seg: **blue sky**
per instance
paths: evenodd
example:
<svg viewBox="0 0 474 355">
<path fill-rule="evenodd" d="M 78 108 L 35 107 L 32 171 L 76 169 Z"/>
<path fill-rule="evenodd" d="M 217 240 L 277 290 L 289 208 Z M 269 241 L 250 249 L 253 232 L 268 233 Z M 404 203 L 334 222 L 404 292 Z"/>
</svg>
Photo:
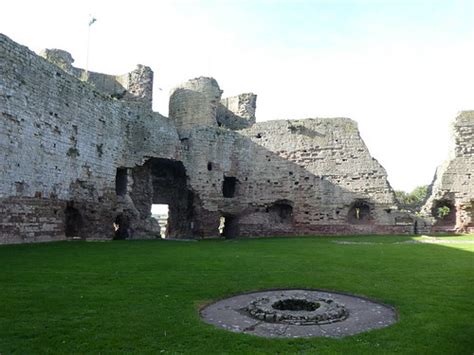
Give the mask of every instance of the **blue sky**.
<svg viewBox="0 0 474 355">
<path fill-rule="evenodd" d="M 98 19 L 91 29 L 89 70 L 118 74 L 132 70 L 138 63 L 151 66 L 155 73 L 154 109 L 166 114 L 170 89 L 181 82 L 200 75 L 216 77 L 226 96 L 247 92 L 257 93 L 257 120 L 306 118 L 311 117 L 350 117 L 358 122 L 361 134 L 371 153 L 385 167 L 394 188 L 407 190 L 431 182 L 437 166 L 447 157 L 449 150 L 449 126 L 459 110 L 474 109 L 474 1 L 448 0 L 441 1 L 347 0 L 320 1 L 220 0 L 102 1 L 17 0 L 4 2 L 0 16 L 0 32 L 36 51 L 45 48 L 62 48 L 72 53 L 77 67 L 85 67 L 88 22 L 91 14 Z"/>
<path fill-rule="evenodd" d="M 347 47 L 370 44 L 375 41 L 398 40 L 402 39 L 410 41 L 420 40 L 436 42 L 446 40 L 461 39 L 472 35 L 472 23 L 474 11 L 474 1 L 449 1 L 451 0 L 411 1 L 357 1 L 353 0 L 337 1 L 214 1 L 181 2 L 178 7 L 185 16 L 205 17 L 217 27 L 226 32 L 234 32 L 236 28 L 239 29 L 241 39 L 249 45 L 266 47 L 281 46 L 287 48 L 307 50 Z"/>
</svg>

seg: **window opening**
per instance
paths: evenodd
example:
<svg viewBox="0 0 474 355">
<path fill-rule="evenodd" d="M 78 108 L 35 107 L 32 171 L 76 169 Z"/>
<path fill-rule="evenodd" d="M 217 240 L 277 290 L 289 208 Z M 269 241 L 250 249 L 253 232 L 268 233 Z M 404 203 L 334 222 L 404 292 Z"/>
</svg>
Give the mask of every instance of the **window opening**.
<svg viewBox="0 0 474 355">
<path fill-rule="evenodd" d="M 115 185 L 116 195 L 119 196 L 125 196 L 127 192 L 127 185 L 128 181 L 127 174 L 127 169 L 125 168 L 117 168 L 116 174 Z"/>
<path fill-rule="evenodd" d="M 223 196 L 226 198 L 233 198 L 235 195 L 236 186 L 237 182 L 237 178 L 233 177 L 227 177 L 225 176 L 224 178 L 222 192 L 223 190 Z"/>
</svg>

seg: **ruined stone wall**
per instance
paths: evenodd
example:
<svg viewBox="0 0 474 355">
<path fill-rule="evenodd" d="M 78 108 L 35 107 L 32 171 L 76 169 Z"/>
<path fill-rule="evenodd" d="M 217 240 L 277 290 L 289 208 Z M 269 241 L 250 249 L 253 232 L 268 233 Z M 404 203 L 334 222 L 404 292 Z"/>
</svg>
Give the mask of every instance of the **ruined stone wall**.
<svg viewBox="0 0 474 355">
<path fill-rule="evenodd" d="M 72 67 L 72 58 L 67 52 L 55 50 L 42 58 L 0 34 L 0 147 L 2 154 L 2 168 L 0 172 L 0 243 L 58 240 L 69 238 L 158 237 L 160 228 L 150 212 L 152 202 L 170 204 L 169 236 L 183 238 L 219 236 L 219 223 L 225 218 L 222 234 L 227 237 L 248 236 L 359 233 L 410 233 L 414 231 L 415 218 L 397 210 L 385 171 L 370 155 L 359 135 L 356 122 L 344 118 L 277 121 L 254 124 L 256 101 L 255 94 L 244 94 L 221 102 L 222 91 L 214 79 L 201 77 L 180 85 L 170 97 L 170 119 L 151 110 L 152 72 L 142 65 L 126 77 L 92 74 L 84 78 L 84 70 Z"/>
<path fill-rule="evenodd" d="M 246 93 L 231 97 L 223 98 L 220 103 L 217 110 L 217 121 L 219 126 L 223 126 L 230 129 L 237 130 L 250 127 L 256 122 L 256 103 L 257 95 L 250 93 Z"/>
<path fill-rule="evenodd" d="M 453 138 L 453 148 L 451 153 L 451 157 L 438 168 L 433 182 L 431 188 L 431 193 L 422 211 L 425 216 L 430 219 L 433 224 L 433 231 L 443 231 L 474 232 L 474 111 L 466 111 L 460 113 L 456 118 L 452 126 Z M 445 215 L 440 213 L 439 209 L 447 206 L 451 210 Z"/>
<path fill-rule="evenodd" d="M 200 77 L 186 82 L 173 89 L 170 97 L 169 114 L 174 121 L 178 130 L 180 137 L 184 138 L 188 136 L 189 132 L 197 126 L 208 126 L 213 127 L 217 126 L 216 114 L 218 105 L 221 99 L 222 91 L 214 78 Z"/>
<path fill-rule="evenodd" d="M 178 159 L 180 150 L 176 129 L 167 118 L 152 112 L 149 104 L 123 99 L 116 99 L 85 82 L 80 81 L 75 77 L 0 34 L 0 149 L 2 153 L 0 176 L 0 233 L 2 241 L 16 242 L 65 238 L 66 208 L 77 210 L 81 216 L 82 237 L 109 237 L 113 235 L 112 222 L 120 208 L 114 188 L 117 167 L 132 167 L 144 163 L 144 155 Z"/>
<path fill-rule="evenodd" d="M 385 170 L 369 153 L 359 135 L 356 123 L 349 119 L 337 118 L 333 119 L 310 119 L 294 121 L 274 121 L 256 124 L 249 129 L 233 132 L 222 128 L 202 127 L 192 131 L 183 157 L 193 190 L 198 191 L 202 202 L 202 218 L 198 218 L 198 234 L 207 235 L 217 234 L 218 219 L 223 216 L 237 225 L 233 232 L 239 236 L 370 233 L 414 233 L 414 217 L 398 211 L 392 189 L 388 183 Z M 227 178 L 235 178 L 234 197 L 224 197 L 223 187 Z M 363 219 L 351 218 L 351 213 L 362 206 L 368 206 L 369 212 Z"/>
<path fill-rule="evenodd" d="M 73 67 L 74 60 L 70 53 L 59 49 L 46 49 L 40 52 L 40 56 L 46 59 L 50 62 L 58 66 L 69 74 L 81 80 L 90 84 L 96 89 L 104 95 L 109 95 L 113 98 L 123 99 L 124 98 L 130 101 L 137 101 L 148 106 L 151 110 L 153 90 L 153 73 L 150 68 L 139 64 L 134 71 L 121 75 L 111 75 L 84 70 L 79 68 Z"/>
</svg>

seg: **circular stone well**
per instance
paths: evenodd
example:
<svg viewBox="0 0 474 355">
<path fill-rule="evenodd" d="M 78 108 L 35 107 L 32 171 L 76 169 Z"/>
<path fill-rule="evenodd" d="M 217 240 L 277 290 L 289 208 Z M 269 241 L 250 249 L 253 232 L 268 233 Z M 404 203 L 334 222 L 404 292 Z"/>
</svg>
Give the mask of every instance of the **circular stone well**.
<svg viewBox="0 0 474 355">
<path fill-rule="evenodd" d="M 321 336 L 330 337 L 341 337 L 388 326 L 396 322 L 397 316 L 393 308 L 365 298 L 339 293 L 316 290 L 300 290 L 270 290 L 243 294 L 218 301 L 203 308 L 200 313 L 205 322 L 234 332 L 241 332 L 266 337 L 289 337 L 293 338 Z"/>
</svg>

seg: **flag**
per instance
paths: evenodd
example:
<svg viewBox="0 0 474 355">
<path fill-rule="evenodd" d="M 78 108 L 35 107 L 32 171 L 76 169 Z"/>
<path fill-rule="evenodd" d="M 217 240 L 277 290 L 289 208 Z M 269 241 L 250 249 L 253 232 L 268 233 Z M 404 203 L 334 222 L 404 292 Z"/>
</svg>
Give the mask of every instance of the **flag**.
<svg viewBox="0 0 474 355">
<path fill-rule="evenodd" d="M 96 18 L 92 17 L 90 21 L 89 22 L 89 26 L 90 26 L 94 23 L 96 22 Z"/>
</svg>

